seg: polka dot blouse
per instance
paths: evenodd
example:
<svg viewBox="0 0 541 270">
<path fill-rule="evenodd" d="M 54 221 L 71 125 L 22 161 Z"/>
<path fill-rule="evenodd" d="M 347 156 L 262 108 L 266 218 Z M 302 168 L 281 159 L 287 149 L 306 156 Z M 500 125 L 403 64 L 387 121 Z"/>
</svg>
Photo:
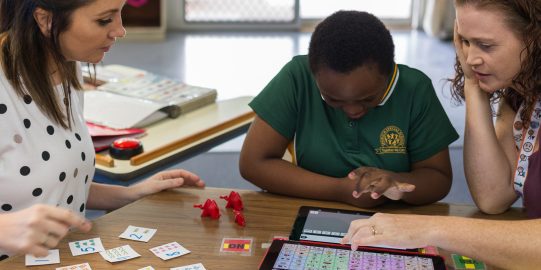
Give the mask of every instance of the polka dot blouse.
<svg viewBox="0 0 541 270">
<path fill-rule="evenodd" d="M 75 212 L 84 215 L 86 202 L 90 185 L 94 174 L 95 154 L 90 136 L 83 120 L 83 94 L 79 91 L 73 91 L 71 97 L 73 117 L 72 130 L 65 129 L 48 119 L 39 109 L 30 96 L 19 97 L 4 76 L 0 71 L 0 214 L 18 211 L 39 203 L 68 208 Z M 56 89 L 60 97 L 64 98 L 61 86 Z M 0 259 L 5 256 L 0 249 Z"/>
</svg>

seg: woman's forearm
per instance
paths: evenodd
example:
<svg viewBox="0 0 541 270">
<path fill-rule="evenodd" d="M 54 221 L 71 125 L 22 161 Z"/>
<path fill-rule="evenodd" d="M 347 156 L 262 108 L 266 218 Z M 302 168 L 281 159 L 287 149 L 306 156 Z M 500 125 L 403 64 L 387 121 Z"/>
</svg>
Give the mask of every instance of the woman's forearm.
<svg viewBox="0 0 541 270">
<path fill-rule="evenodd" d="M 541 264 L 541 256 L 539 256 L 539 250 L 541 250 L 541 220 L 511 221 L 497 221 L 455 217 L 439 217 L 438 226 L 434 229 L 429 229 L 429 243 L 449 251 L 477 259 L 491 265 L 497 266 L 506 269 L 537 269 Z"/>
<path fill-rule="evenodd" d="M 119 208 L 132 202 L 137 199 L 134 194 L 129 187 L 127 187 L 116 185 L 111 185 L 95 183 L 91 185 L 87 202 L 87 208 L 89 209 L 110 210 L 114 210 Z"/>
</svg>

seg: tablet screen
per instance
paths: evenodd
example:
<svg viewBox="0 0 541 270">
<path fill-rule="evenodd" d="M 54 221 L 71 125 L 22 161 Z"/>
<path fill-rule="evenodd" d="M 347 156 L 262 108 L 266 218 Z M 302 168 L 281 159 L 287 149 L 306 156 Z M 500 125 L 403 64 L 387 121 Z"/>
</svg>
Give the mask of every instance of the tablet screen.
<svg viewBox="0 0 541 270">
<path fill-rule="evenodd" d="M 431 255 L 382 249 L 376 249 L 361 247 L 357 251 L 352 251 L 347 247 L 333 244 L 315 243 L 311 243 L 283 240 L 274 240 L 260 266 L 260 270 L 312 269 L 316 270 L 323 269 L 349 270 L 360 269 L 421 269 L 446 270 L 443 258 L 435 255 Z"/>
<path fill-rule="evenodd" d="M 347 233 L 351 221 L 370 217 L 374 213 L 346 210 L 334 209 L 313 207 L 309 206 L 302 206 L 299 210 L 295 223 L 290 236 L 290 240 L 297 240 L 321 242 L 334 243 L 340 243 L 340 241 Z"/>
</svg>

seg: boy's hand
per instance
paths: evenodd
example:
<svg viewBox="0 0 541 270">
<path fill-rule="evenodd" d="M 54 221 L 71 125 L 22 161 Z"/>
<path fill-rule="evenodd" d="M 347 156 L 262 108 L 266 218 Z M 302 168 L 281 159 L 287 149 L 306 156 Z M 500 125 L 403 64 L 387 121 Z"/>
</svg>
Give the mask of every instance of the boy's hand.
<svg viewBox="0 0 541 270">
<path fill-rule="evenodd" d="M 405 192 L 411 192 L 415 189 L 414 185 L 397 181 L 398 177 L 396 173 L 371 167 L 362 167 L 353 171 L 348 174 L 349 179 L 357 181 L 356 188 L 352 193 L 353 197 L 358 198 L 365 193 L 370 193 L 372 199 L 377 199 L 384 196 L 392 200 L 400 200 Z"/>
</svg>

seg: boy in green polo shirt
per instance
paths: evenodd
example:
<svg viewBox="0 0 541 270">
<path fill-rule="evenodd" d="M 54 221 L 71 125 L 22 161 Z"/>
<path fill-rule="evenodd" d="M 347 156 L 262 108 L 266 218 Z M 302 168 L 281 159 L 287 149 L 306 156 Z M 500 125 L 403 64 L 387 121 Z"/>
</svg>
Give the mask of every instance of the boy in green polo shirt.
<svg viewBox="0 0 541 270">
<path fill-rule="evenodd" d="M 311 38 L 308 56 L 296 56 L 279 72 L 250 104 L 257 115 L 245 139 L 240 158 L 240 171 L 243 177 L 263 189 L 272 192 L 298 197 L 345 202 L 361 207 L 373 207 L 390 199 L 403 201 L 413 204 L 425 204 L 437 201 L 445 197 L 451 188 L 452 176 L 448 147 L 458 136 L 439 102 L 429 78 L 418 70 L 394 63 L 394 45 L 390 33 L 379 19 L 369 13 L 354 11 L 340 11 L 330 16 L 317 26 Z M 282 157 L 288 145 L 292 145 L 293 162 L 284 161 Z"/>
</svg>

